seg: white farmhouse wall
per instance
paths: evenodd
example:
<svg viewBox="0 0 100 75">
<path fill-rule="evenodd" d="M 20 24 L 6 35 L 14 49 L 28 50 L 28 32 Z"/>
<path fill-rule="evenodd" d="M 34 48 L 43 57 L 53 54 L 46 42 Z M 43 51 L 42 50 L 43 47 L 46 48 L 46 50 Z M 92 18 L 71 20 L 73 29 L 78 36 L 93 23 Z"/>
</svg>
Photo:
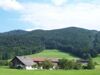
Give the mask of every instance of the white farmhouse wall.
<svg viewBox="0 0 100 75">
<path fill-rule="evenodd" d="M 33 70 L 32 66 L 25 66 L 25 69 L 28 70 Z"/>
</svg>

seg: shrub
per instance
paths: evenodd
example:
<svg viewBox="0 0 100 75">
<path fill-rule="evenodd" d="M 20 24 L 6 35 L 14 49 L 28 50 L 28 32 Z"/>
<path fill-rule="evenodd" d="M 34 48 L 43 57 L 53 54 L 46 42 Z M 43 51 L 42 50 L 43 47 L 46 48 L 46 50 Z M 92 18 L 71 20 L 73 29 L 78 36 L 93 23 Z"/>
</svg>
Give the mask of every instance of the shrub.
<svg viewBox="0 0 100 75">
<path fill-rule="evenodd" d="M 51 61 L 47 60 L 45 60 L 45 61 L 41 63 L 44 70 L 45 69 L 49 69 L 53 67 L 53 65 Z"/>
<path fill-rule="evenodd" d="M 8 61 L 6 60 L 0 60 L 0 66 L 8 66 Z"/>
<path fill-rule="evenodd" d="M 95 67 L 95 65 L 92 59 L 93 58 L 89 58 L 87 65 L 87 69 L 94 69 Z"/>
<path fill-rule="evenodd" d="M 77 62 L 73 60 L 61 59 L 60 58 L 58 65 L 60 69 L 67 69 L 65 70 L 69 69 L 67 70 L 74 69 L 81 69 L 82 67 L 80 62 Z"/>
</svg>

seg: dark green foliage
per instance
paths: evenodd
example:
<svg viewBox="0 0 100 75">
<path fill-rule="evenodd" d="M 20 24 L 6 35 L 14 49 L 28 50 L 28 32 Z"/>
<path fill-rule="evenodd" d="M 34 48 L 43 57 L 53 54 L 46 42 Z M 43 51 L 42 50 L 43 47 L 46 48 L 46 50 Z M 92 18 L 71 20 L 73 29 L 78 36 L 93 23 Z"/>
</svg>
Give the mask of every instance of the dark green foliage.
<svg viewBox="0 0 100 75">
<path fill-rule="evenodd" d="M 79 57 L 84 58 L 88 58 L 88 54 L 89 54 L 93 57 L 96 57 L 99 52 L 100 54 L 100 32 L 96 31 L 88 30 L 80 28 L 71 27 L 69 28 L 54 30 L 47 31 L 45 30 L 37 30 L 29 32 L 20 30 L 10 31 L 12 32 L 1 33 L 0 36 L 0 59 L 7 59 L 12 58 L 17 55 L 24 55 L 33 54 L 39 52 L 40 52 L 45 49 L 59 49 L 60 51 L 67 52 Z"/>
<path fill-rule="evenodd" d="M 59 61 L 58 65 L 60 69 L 67 69 L 67 68 L 68 64 L 67 66 L 68 60 L 66 59 L 59 59 Z"/>
<path fill-rule="evenodd" d="M 73 60 L 61 59 L 60 58 L 58 65 L 60 69 L 66 69 L 67 70 L 74 69 L 79 70 L 77 69 L 82 69 L 82 64 L 79 62 L 77 62 Z"/>
<path fill-rule="evenodd" d="M 87 65 L 87 69 L 95 69 L 95 65 L 91 57 L 89 57 Z"/>
<path fill-rule="evenodd" d="M 59 69 L 71 70 L 72 69 L 78 70 L 83 69 L 95 69 L 95 65 L 93 61 L 92 62 L 92 58 L 89 58 L 87 64 L 85 62 L 85 64 L 79 61 L 70 60 L 64 59 L 60 59 L 58 65 Z"/>
<path fill-rule="evenodd" d="M 8 61 L 6 60 L 0 60 L 0 66 L 8 66 Z"/>
<path fill-rule="evenodd" d="M 45 60 L 45 61 L 41 63 L 41 64 L 43 68 L 44 69 L 48 69 L 53 68 L 53 65 L 51 61 L 47 60 Z"/>
<path fill-rule="evenodd" d="M 82 69 L 82 63 L 77 61 L 76 63 L 75 61 L 74 69 L 76 69 L 77 70 Z"/>
</svg>

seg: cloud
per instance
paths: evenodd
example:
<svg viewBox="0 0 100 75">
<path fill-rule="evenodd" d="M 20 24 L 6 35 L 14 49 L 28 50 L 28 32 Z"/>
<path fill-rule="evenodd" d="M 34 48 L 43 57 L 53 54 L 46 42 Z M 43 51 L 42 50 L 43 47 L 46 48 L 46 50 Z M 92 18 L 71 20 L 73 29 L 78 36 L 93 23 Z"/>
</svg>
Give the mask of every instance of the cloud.
<svg viewBox="0 0 100 75">
<path fill-rule="evenodd" d="M 66 3 L 68 0 L 51 0 L 54 5 L 59 6 L 60 6 Z"/>
<path fill-rule="evenodd" d="M 0 8 L 4 9 L 5 10 L 21 10 L 23 8 L 21 4 L 16 0 L 0 0 Z"/>
<path fill-rule="evenodd" d="M 0 8 L 2 8 L 6 10 L 20 10 L 17 12 L 20 12 L 20 19 L 19 17 L 20 22 L 25 23 L 28 25 L 30 25 L 30 27 L 32 27 L 27 30 L 40 29 L 47 29 L 45 30 L 56 29 L 63 28 L 72 26 L 85 28 L 90 29 L 95 29 L 100 30 L 100 21 L 99 23 L 100 17 L 100 5 L 95 3 L 98 3 L 95 1 L 90 2 L 92 3 L 87 2 L 83 2 L 78 0 L 73 0 L 77 2 L 77 3 L 68 4 L 68 1 L 70 0 L 51 0 L 52 3 L 44 3 L 33 2 L 21 3 L 16 0 L 0 0 Z"/>
<path fill-rule="evenodd" d="M 27 31 L 32 31 L 34 29 L 24 29 Z"/>
<path fill-rule="evenodd" d="M 20 20 L 27 23 L 27 24 L 32 25 L 33 25 L 33 28 L 36 29 L 56 29 L 61 28 L 68 27 L 72 26 L 85 28 L 90 29 L 96 29 L 100 30 L 100 21 L 99 23 L 100 17 L 100 5 L 93 4 L 89 3 L 85 3 L 71 4 L 66 5 L 62 7 L 58 7 L 51 4 L 43 3 L 45 4 L 41 3 L 28 3 L 24 5 L 22 5 L 26 8 L 21 12 L 22 14 Z"/>
</svg>

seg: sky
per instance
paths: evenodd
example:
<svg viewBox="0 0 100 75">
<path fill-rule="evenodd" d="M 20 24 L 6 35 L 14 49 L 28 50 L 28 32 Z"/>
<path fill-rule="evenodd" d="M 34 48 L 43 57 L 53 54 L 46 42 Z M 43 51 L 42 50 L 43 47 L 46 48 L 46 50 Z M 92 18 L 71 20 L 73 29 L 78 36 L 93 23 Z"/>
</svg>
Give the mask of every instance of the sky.
<svg viewBox="0 0 100 75">
<path fill-rule="evenodd" d="M 84 28 L 92 30 L 99 30 L 100 32 L 100 0 L 0 0 L 0 32 L 5 32 L 13 30 L 19 30 L 19 29 L 23 30 L 32 31 L 30 30 L 41 29 L 48 30 L 64 28 L 69 27 L 77 27 Z"/>
</svg>

